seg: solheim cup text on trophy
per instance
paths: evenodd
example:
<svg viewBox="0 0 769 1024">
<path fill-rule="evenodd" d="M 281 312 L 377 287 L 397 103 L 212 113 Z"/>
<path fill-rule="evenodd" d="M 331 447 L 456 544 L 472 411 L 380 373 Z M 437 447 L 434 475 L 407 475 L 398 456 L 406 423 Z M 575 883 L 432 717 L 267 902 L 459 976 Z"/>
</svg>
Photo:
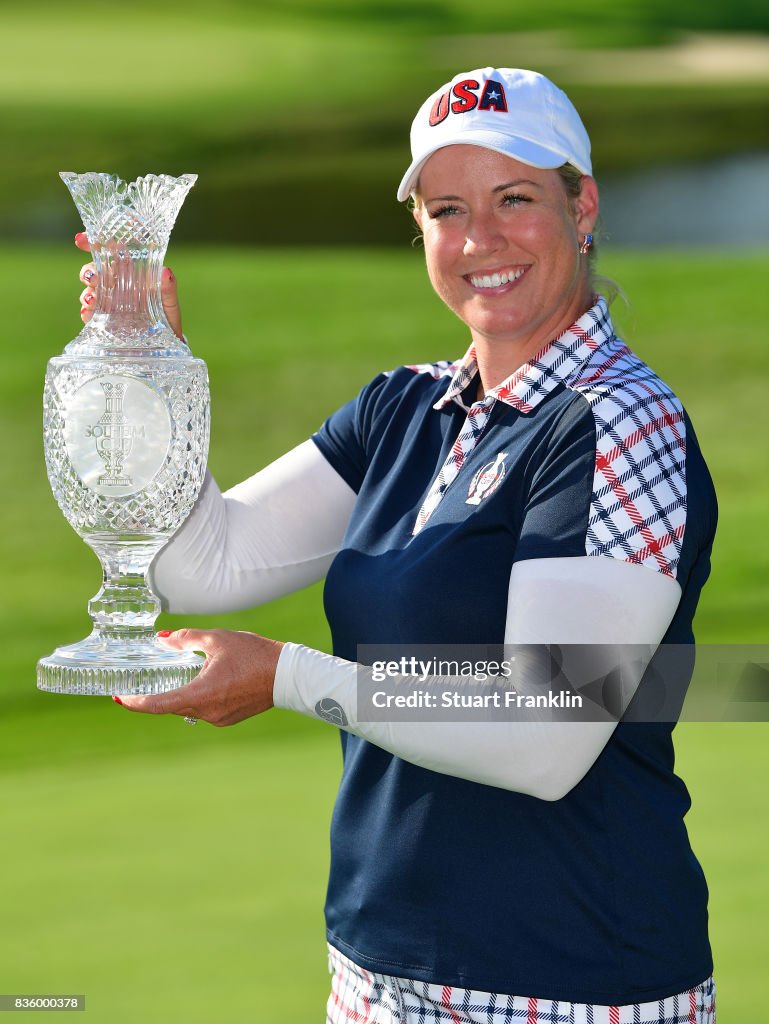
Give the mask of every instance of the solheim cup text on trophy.
<svg viewBox="0 0 769 1024">
<path fill-rule="evenodd" d="M 70 524 L 99 557 L 103 568 L 103 587 L 88 604 L 94 630 L 81 642 L 61 647 L 37 663 L 38 688 L 72 694 L 159 693 L 185 684 L 199 671 L 204 659 L 193 652 L 174 652 L 156 641 L 154 627 L 161 604 L 146 581 L 151 561 L 190 513 L 204 479 L 209 437 L 209 393 L 206 367 L 172 331 L 165 318 L 159 289 L 164 257 L 175 218 L 197 175 L 147 175 L 129 183 L 107 173 L 61 173 L 85 225 L 98 277 L 95 311 L 85 328 L 48 366 L 44 394 L 44 434 L 46 465 L 54 496 Z"/>
</svg>

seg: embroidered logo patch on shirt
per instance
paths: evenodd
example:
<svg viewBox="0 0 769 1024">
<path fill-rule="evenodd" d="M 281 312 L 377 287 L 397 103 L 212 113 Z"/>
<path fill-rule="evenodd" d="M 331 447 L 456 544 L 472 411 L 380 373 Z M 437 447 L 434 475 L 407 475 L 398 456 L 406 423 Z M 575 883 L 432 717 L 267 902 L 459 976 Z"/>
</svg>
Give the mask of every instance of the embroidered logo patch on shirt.
<svg viewBox="0 0 769 1024">
<path fill-rule="evenodd" d="M 497 454 L 494 461 L 486 464 L 477 471 L 472 480 L 468 492 L 468 497 L 465 504 L 478 505 L 481 501 L 489 496 L 497 489 L 505 475 L 506 470 L 504 462 L 508 453 L 502 452 Z"/>
</svg>

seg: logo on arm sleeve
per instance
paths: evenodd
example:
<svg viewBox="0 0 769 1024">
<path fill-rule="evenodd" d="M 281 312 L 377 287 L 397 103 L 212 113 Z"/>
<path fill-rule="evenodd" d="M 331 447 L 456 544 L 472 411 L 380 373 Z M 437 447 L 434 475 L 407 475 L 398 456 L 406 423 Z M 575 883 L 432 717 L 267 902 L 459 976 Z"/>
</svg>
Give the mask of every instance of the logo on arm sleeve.
<svg viewBox="0 0 769 1024">
<path fill-rule="evenodd" d="M 314 709 L 318 717 L 331 724 L 342 728 L 348 726 L 349 723 L 344 710 L 338 702 L 330 698 L 323 698 L 317 702 Z"/>
</svg>

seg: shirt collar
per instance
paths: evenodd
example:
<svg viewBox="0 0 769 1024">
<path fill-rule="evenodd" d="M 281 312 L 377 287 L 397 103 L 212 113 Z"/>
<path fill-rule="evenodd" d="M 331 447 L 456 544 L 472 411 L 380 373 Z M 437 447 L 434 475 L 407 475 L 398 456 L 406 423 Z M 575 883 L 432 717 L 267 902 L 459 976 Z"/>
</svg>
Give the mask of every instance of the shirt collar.
<svg viewBox="0 0 769 1024">
<path fill-rule="evenodd" d="M 522 412 L 530 412 L 559 384 L 565 383 L 597 348 L 614 338 L 614 333 L 605 298 L 598 296 L 593 306 L 558 337 L 547 344 L 529 361 L 520 367 L 488 393 L 483 401 L 488 405 L 499 400 Z M 466 410 L 467 406 L 462 400 L 462 394 L 479 371 L 473 345 L 456 365 L 447 391 L 432 408 L 442 410 L 450 401 L 454 401 Z"/>
</svg>

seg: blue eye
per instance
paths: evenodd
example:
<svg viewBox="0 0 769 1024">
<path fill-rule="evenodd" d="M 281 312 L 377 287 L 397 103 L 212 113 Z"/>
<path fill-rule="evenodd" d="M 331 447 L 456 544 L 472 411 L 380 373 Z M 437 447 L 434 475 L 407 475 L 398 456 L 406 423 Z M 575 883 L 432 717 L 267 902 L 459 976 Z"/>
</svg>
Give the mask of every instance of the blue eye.
<svg viewBox="0 0 769 1024">
<path fill-rule="evenodd" d="M 530 197 L 517 193 L 508 193 L 503 196 L 503 205 L 509 206 L 513 206 L 525 203 L 531 202 Z"/>
<path fill-rule="evenodd" d="M 435 219 L 452 215 L 459 212 L 458 207 L 451 205 L 446 205 L 441 207 L 440 207 L 429 214 L 431 219 Z"/>
</svg>

